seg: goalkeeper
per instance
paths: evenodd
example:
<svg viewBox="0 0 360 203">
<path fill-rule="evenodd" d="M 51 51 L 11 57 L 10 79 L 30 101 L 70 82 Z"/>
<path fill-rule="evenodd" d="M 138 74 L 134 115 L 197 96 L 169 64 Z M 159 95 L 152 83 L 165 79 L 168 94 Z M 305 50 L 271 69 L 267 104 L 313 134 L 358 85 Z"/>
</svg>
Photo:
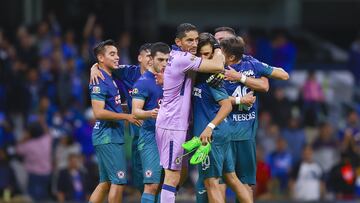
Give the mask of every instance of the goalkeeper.
<svg viewBox="0 0 360 203">
<path fill-rule="evenodd" d="M 193 118 L 194 124 L 193 133 L 196 137 L 184 144 L 183 146 L 188 152 L 198 146 L 199 148 L 192 158 L 191 162 L 196 162 L 204 158 L 201 153 L 208 152 L 211 143 L 211 151 L 198 167 L 199 173 L 199 180 L 197 184 L 197 202 L 221 202 L 225 202 L 225 197 L 220 188 L 219 180 L 222 175 L 224 163 L 232 163 L 232 161 L 228 160 L 230 151 L 230 144 L 229 123 L 227 117 L 232 109 L 232 102 L 226 91 L 220 83 L 216 86 L 211 87 L 207 82 L 209 74 L 198 74 L 193 91 Z M 199 35 L 198 54 L 205 58 L 211 58 L 216 41 L 212 35 L 208 33 L 203 33 Z M 225 177 L 229 177 L 235 187 L 234 190 L 237 194 L 237 197 L 245 202 L 250 202 L 251 198 L 246 191 L 246 189 L 236 177 L 235 172 L 226 174 Z M 251 94 L 244 98 L 255 101 Z M 209 200 L 206 201 L 206 193 Z"/>
</svg>

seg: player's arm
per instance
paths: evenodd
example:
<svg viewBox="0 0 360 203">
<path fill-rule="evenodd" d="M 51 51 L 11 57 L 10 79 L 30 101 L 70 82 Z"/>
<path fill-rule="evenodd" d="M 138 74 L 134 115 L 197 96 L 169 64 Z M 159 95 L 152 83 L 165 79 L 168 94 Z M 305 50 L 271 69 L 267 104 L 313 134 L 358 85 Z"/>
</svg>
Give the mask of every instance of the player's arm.
<svg viewBox="0 0 360 203">
<path fill-rule="evenodd" d="M 256 99 L 256 96 L 253 95 L 253 91 L 250 92 L 245 95 L 241 97 L 236 97 L 230 96 L 229 98 L 230 100 L 232 105 L 238 105 L 243 104 L 247 106 L 251 106 L 255 103 Z"/>
<path fill-rule="evenodd" d="M 135 116 L 131 114 L 119 113 L 114 112 L 104 109 L 105 105 L 105 102 L 103 101 L 93 99 L 91 100 L 92 106 L 92 110 L 93 108 L 94 115 L 97 120 L 108 120 L 112 121 L 119 120 L 126 120 L 139 126 L 141 125 L 141 122 L 135 118 Z"/>
<path fill-rule="evenodd" d="M 98 63 L 94 63 L 90 70 L 90 84 L 94 85 L 98 85 L 99 83 L 99 79 L 104 80 L 105 78 L 101 71 L 99 69 Z M 113 76 L 118 79 L 121 79 L 121 75 L 123 75 L 125 71 L 126 68 L 131 68 L 127 65 L 120 65 L 119 67 L 113 70 Z"/>
<path fill-rule="evenodd" d="M 228 70 L 225 70 L 225 80 L 233 81 L 242 83 L 253 90 L 260 92 L 267 92 L 269 89 L 269 82 L 267 78 L 266 77 L 256 78 L 248 77 L 239 72 L 238 72 L 234 69 L 230 67 L 229 68 Z"/>
<path fill-rule="evenodd" d="M 267 76 L 265 77 L 281 80 L 288 80 L 289 78 L 289 74 L 283 69 L 279 67 L 274 67 L 262 62 L 258 61 L 257 61 L 254 63 L 255 67 L 262 77 L 263 76 Z"/>
<path fill-rule="evenodd" d="M 200 136 L 200 140 L 204 143 L 210 142 L 211 140 L 212 133 L 215 127 L 219 125 L 229 114 L 232 110 L 232 106 L 231 101 L 230 99 L 224 99 L 218 102 L 220 104 L 220 108 L 213 120 L 211 121 L 203 131 Z"/>
<path fill-rule="evenodd" d="M 105 80 L 105 78 L 101 71 L 99 69 L 98 63 L 94 63 L 96 64 L 93 64 L 90 70 L 90 84 L 94 85 L 98 85 L 99 83 L 99 79 L 104 80 Z"/>
<path fill-rule="evenodd" d="M 144 105 L 145 101 L 146 100 L 135 98 L 133 98 L 132 101 L 132 112 L 135 116 L 137 119 L 141 119 L 156 118 L 158 113 L 158 109 L 156 108 L 151 110 L 145 111 L 147 110 L 143 110 Z"/>
<path fill-rule="evenodd" d="M 204 59 L 202 60 L 198 70 L 198 72 L 211 73 L 218 73 L 224 71 L 224 66 L 225 58 L 220 49 L 215 49 L 214 54 L 212 59 Z"/>
<path fill-rule="evenodd" d="M 214 119 L 210 122 L 212 123 L 216 126 L 220 124 L 229 114 L 232 110 L 232 106 L 231 101 L 230 99 L 225 99 L 220 101 L 219 102 L 220 108 Z"/>
<path fill-rule="evenodd" d="M 289 74 L 282 68 L 277 67 L 273 67 L 273 71 L 272 72 L 269 76 L 271 78 L 281 80 L 288 80 L 289 78 Z"/>
</svg>

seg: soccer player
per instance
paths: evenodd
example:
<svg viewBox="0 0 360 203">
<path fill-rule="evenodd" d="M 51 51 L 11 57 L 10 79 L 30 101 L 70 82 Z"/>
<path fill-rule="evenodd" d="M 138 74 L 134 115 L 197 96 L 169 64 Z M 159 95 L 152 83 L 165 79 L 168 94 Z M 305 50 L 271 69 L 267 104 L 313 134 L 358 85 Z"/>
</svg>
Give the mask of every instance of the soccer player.
<svg viewBox="0 0 360 203">
<path fill-rule="evenodd" d="M 94 49 L 94 54 L 98 61 L 99 68 L 106 79 L 99 81 L 99 85 L 89 85 L 92 107 L 96 120 L 92 134 L 92 139 L 99 166 L 100 182 L 92 194 L 90 198 L 89 202 L 94 203 L 99 203 L 103 201 L 108 192 L 108 201 L 111 203 L 115 203 L 122 202 L 122 195 L 124 188 L 124 186 L 127 182 L 127 172 L 124 148 L 124 128 L 123 120 L 126 120 L 137 125 L 142 123 L 131 114 L 126 114 L 122 112 L 121 101 L 118 88 L 112 77 L 112 72 L 118 65 L 119 58 L 117 49 L 114 42 L 111 40 L 107 40 L 99 43 Z"/>
<path fill-rule="evenodd" d="M 288 80 L 289 76 L 288 73 L 279 67 L 273 67 L 261 62 L 254 58 L 248 55 L 243 54 L 245 45 L 243 40 L 241 37 L 237 37 L 239 43 L 243 46 L 239 46 L 238 55 L 243 56 L 236 62 L 239 65 L 246 61 L 251 64 L 258 67 L 269 68 L 269 75 L 260 75 L 259 79 L 255 79 L 254 76 L 250 77 L 246 77 L 249 72 L 233 69 L 230 65 L 229 69 L 225 70 L 225 78 L 227 81 L 225 87 L 229 94 L 233 94 L 233 96 L 237 97 L 237 102 L 245 94 L 250 91 L 267 92 L 269 88 L 269 83 L 268 78 L 283 80 Z M 251 185 L 255 185 L 255 181 L 249 181 L 249 178 L 243 178 L 246 176 L 252 176 L 251 180 L 256 180 L 256 166 L 253 164 L 257 164 L 255 159 L 256 155 L 255 145 L 248 144 L 249 153 L 254 153 L 252 157 L 248 156 L 248 159 L 243 159 L 241 163 L 236 165 L 236 173 L 242 182 L 246 184 L 249 192 L 252 197 L 252 192 Z M 225 39 L 232 38 L 236 37 L 236 34 L 233 28 L 227 27 L 220 27 L 215 29 L 215 38 L 221 41 Z M 254 132 L 248 131 L 237 131 L 234 129 L 235 134 L 241 139 L 246 133 L 256 135 L 257 127 L 254 127 Z M 238 83 L 243 85 L 242 89 L 239 85 L 236 93 L 231 92 L 228 88 L 230 83 L 233 86 Z M 239 162 L 235 157 L 239 157 L 241 152 L 238 152 L 238 155 L 233 155 L 235 156 L 234 163 Z M 238 125 L 242 122 L 247 122 L 245 121 L 238 121 Z M 238 140 L 236 136 L 232 139 Z M 247 169 L 243 168 L 248 165 Z M 233 111 L 237 111 L 234 108 Z M 236 145 L 232 145 L 233 148 Z M 237 151 L 234 148 L 233 151 Z"/>
<path fill-rule="evenodd" d="M 131 94 L 133 87 L 135 83 L 140 77 L 148 68 L 150 64 L 150 53 L 151 43 L 144 43 L 139 49 L 138 59 L 139 65 L 119 65 L 113 72 L 113 76 L 115 79 L 119 79 L 123 87 L 122 91 L 125 95 L 129 111 L 131 112 L 132 99 Z M 140 156 L 138 148 L 139 129 L 136 125 L 130 124 L 130 133 L 132 137 L 132 179 L 134 186 L 142 193 L 144 188 L 143 181 L 142 168 Z M 104 76 L 101 71 L 99 71 L 97 64 L 94 64 L 91 69 L 91 74 L 90 78 L 91 84 L 98 84 L 100 79 L 104 80 Z"/>
<path fill-rule="evenodd" d="M 189 125 L 190 106 L 193 77 L 193 72 L 205 72 L 214 73 L 223 71 L 224 59 L 220 49 L 216 49 L 212 59 L 202 59 L 195 56 L 197 48 L 198 38 L 198 32 L 195 26 L 187 23 L 183 23 L 177 27 L 175 42 L 176 44 L 170 54 L 169 62 L 164 71 L 163 98 L 158 114 L 156 122 L 156 137 L 160 158 L 160 163 L 165 170 L 164 182 L 161 193 L 161 202 L 171 203 L 175 202 L 176 187 L 178 186 L 180 178 L 182 163 L 176 162 L 176 158 L 181 156 L 184 152 L 181 145 L 185 142 Z"/>
<path fill-rule="evenodd" d="M 193 91 L 193 116 L 194 126 L 193 130 L 194 136 L 198 136 L 204 143 L 212 139 L 211 149 L 208 158 L 204 160 L 198 168 L 199 172 L 199 178 L 196 185 L 197 191 L 197 203 L 214 202 L 218 203 L 225 202 L 225 192 L 219 183 L 220 177 L 223 176 L 223 167 L 226 163 L 224 162 L 230 162 L 233 160 L 226 160 L 230 157 L 227 153 L 231 153 L 230 142 L 231 136 L 229 128 L 231 127 L 227 117 L 232 109 L 232 102 L 225 89 L 222 86 L 214 88 L 209 86 L 206 81 L 210 74 L 197 74 L 195 85 Z M 199 36 L 198 53 L 201 57 L 207 59 L 211 58 L 214 50 L 214 44 L 217 43 L 214 37 L 208 33 L 201 33 Z M 237 179 L 228 181 L 236 184 L 230 186 L 237 192 L 237 197 L 243 201 L 241 202 L 251 202 L 251 199 L 243 184 Z M 236 177 L 236 176 L 233 170 L 232 173 L 225 174 L 226 178 Z M 251 95 L 244 95 L 243 101 L 247 97 L 254 97 Z"/>
<path fill-rule="evenodd" d="M 264 77 L 270 77 L 288 79 L 288 74 L 280 68 L 272 67 L 255 59 L 250 56 L 243 55 L 244 49 L 244 41 L 239 37 L 223 38 L 221 42 L 221 47 L 226 59 L 226 65 L 230 66 L 230 70 L 225 71 L 225 88 L 230 96 L 231 94 L 235 99 L 235 103 L 239 102 L 242 96 L 252 91 L 268 89 L 268 83 L 262 84 Z M 231 144 L 235 166 L 235 172 L 242 182 L 246 184 L 249 193 L 253 196 L 251 186 L 256 184 L 256 150 L 255 137 L 258 123 L 257 122 L 257 116 L 258 100 L 251 106 L 245 106 L 241 105 L 237 108 L 234 108 L 231 114 L 232 128 L 233 134 Z M 226 170 L 232 170 L 234 169 L 224 169 Z M 256 78 L 262 78 L 259 80 Z"/>
<path fill-rule="evenodd" d="M 166 66 L 169 58 L 170 48 L 167 44 L 160 42 L 152 44 L 151 49 L 151 60 L 153 65 L 149 67 L 147 71 L 144 73 L 134 85 L 132 93 L 132 112 L 136 117 L 136 118 L 144 120 L 143 124 L 140 128 L 140 134 L 137 147 L 139 151 L 142 164 L 143 172 L 144 191 L 141 200 L 142 203 L 151 203 L 155 202 L 155 196 L 159 191 L 159 187 L 161 179 L 162 168 L 159 163 L 160 163 L 159 153 L 155 139 L 155 123 L 158 112 L 159 104 L 163 94 L 162 87 L 155 82 L 155 74 L 161 72 Z"/>
</svg>

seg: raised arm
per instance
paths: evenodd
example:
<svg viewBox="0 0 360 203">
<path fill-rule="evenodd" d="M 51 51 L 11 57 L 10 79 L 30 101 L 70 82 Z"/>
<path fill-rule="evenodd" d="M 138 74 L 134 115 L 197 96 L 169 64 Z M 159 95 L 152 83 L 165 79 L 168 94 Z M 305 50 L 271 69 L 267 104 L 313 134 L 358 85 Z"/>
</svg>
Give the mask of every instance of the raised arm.
<svg viewBox="0 0 360 203">
<path fill-rule="evenodd" d="M 210 73 L 218 73 L 224 71 L 224 66 L 225 58 L 220 49 L 215 49 L 213 58 L 211 59 L 203 59 L 200 65 L 198 70 L 199 72 Z"/>
<path fill-rule="evenodd" d="M 229 70 L 225 70 L 225 80 L 240 82 L 255 91 L 262 92 L 267 92 L 269 89 L 269 82 L 267 78 L 265 77 L 258 78 L 246 77 L 246 76 L 230 67 Z"/>
<path fill-rule="evenodd" d="M 271 78 L 281 80 L 287 80 L 289 79 L 289 75 L 283 68 L 275 67 L 274 66 L 272 73 L 268 76 Z"/>
</svg>

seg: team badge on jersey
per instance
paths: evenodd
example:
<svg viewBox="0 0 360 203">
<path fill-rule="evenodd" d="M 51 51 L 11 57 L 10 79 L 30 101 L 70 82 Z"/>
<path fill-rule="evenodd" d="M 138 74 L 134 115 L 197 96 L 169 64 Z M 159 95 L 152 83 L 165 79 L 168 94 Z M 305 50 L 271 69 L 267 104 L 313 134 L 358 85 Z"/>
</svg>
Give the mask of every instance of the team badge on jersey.
<svg viewBox="0 0 360 203">
<path fill-rule="evenodd" d="M 133 96 L 134 95 L 138 93 L 140 91 L 136 88 L 135 87 L 132 91 Z"/>
<path fill-rule="evenodd" d="M 92 91 L 92 93 L 96 94 L 100 93 L 101 90 L 99 86 L 93 86 Z"/>
<path fill-rule="evenodd" d="M 120 179 L 123 179 L 125 177 L 125 173 L 123 171 L 119 171 L 118 170 L 117 175 Z"/>
<path fill-rule="evenodd" d="M 151 170 L 147 170 L 145 173 L 145 177 L 150 178 L 152 175 L 152 171 Z"/>
</svg>

